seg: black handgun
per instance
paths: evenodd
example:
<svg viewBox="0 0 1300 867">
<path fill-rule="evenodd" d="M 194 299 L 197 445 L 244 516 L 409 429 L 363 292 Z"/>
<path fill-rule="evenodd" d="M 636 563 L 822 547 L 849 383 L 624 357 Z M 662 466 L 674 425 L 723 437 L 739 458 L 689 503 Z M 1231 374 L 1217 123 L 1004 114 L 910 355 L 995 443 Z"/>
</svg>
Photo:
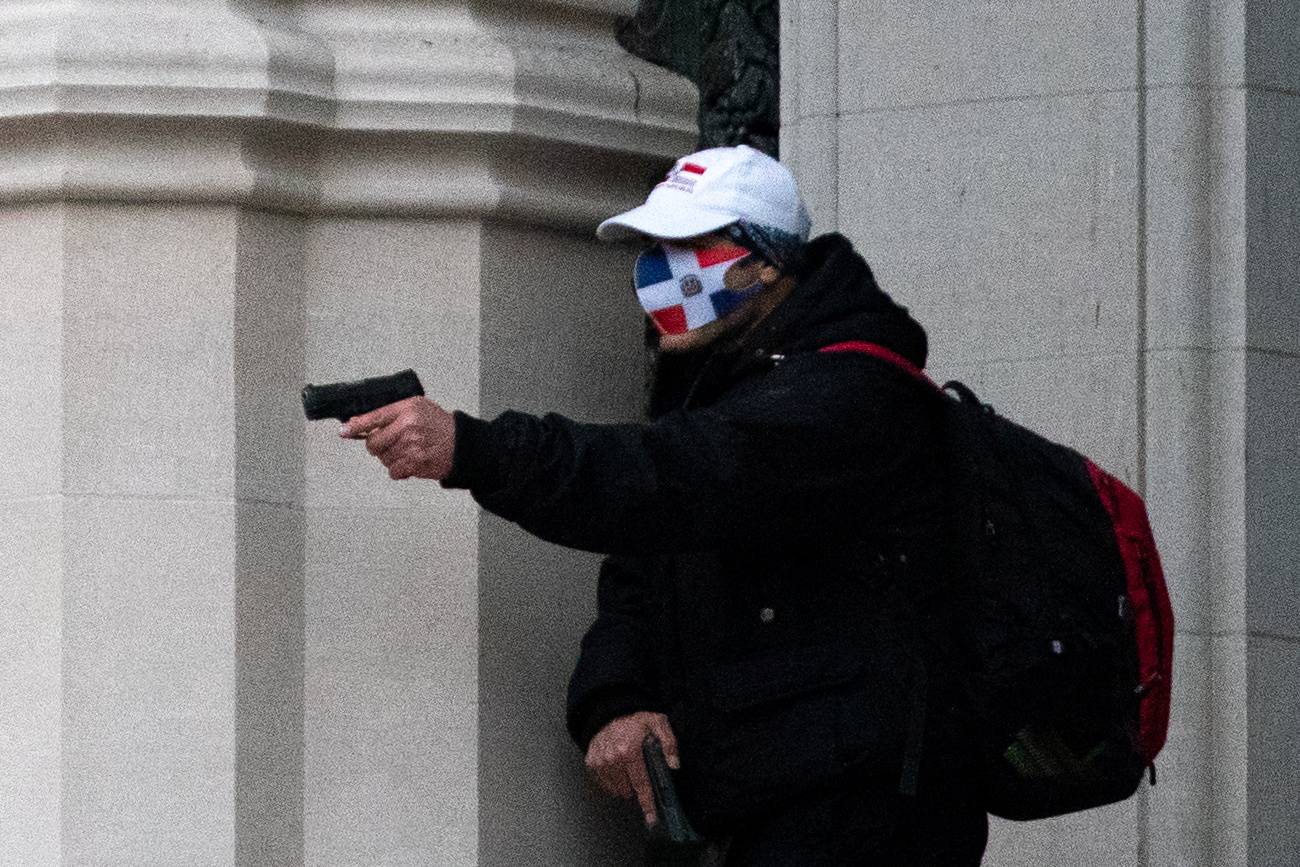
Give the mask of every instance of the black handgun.
<svg viewBox="0 0 1300 867">
<path fill-rule="evenodd" d="M 648 828 L 648 846 L 651 864 L 699 864 L 698 858 L 705 851 L 706 841 L 698 835 L 692 827 L 683 809 L 660 742 L 654 735 L 647 735 L 642 744 L 642 752 L 651 785 L 657 819 L 656 823 Z"/>
<path fill-rule="evenodd" d="M 370 378 L 357 381 L 316 386 L 310 385 L 305 386 L 302 393 L 304 412 L 308 420 L 336 419 L 342 422 L 392 403 L 408 398 L 426 394 L 415 371 L 408 369 L 389 376 Z"/>
</svg>

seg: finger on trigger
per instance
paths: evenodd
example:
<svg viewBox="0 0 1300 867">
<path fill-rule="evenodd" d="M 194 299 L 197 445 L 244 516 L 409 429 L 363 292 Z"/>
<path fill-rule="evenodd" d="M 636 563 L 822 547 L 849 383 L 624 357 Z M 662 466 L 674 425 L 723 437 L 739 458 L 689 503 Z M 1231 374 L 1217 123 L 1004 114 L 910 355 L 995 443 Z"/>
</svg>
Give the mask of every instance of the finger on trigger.
<svg viewBox="0 0 1300 867">
<path fill-rule="evenodd" d="M 343 436 L 353 438 L 365 438 L 370 432 L 391 422 L 400 411 L 399 404 L 390 404 L 350 419 L 344 424 L 341 432 Z"/>
<path fill-rule="evenodd" d="M 626 764 L 628 780 L 636 796 L 648 826 L 657 822 L 653 793 L 644 762 L 638 755 L 637 757 Z"/>
</svg>

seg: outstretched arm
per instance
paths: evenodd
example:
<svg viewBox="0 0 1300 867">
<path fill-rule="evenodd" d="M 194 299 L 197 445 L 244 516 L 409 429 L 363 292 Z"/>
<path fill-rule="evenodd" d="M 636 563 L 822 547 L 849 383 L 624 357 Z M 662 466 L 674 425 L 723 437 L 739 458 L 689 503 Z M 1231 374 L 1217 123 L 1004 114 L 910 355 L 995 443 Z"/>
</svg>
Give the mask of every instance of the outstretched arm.
<svg viewBox="0 0 1300 867">
<path fill-rule="evenodd" d="M 795 358 L 771 372 L 745 381 L 714 406 L 672 412 L 648 424 L 584 424 L 553 414 L 542 417 L 510 411 L 489 422 L 461 413 L 450 414 L 421 397 L 352 420 L 344 435 L 366 436 L 368 449 L 382 459 L 394 478 L 420 477 L 440 479 L 446 487 L 468 488 L 482 506 L 550 542 L 603 553 L 654 554 L 716 548 L 782 528 L 785 532 L 825 510 L 826 496 L 851 484 L 873 497 L 871 481 L 889 472 L 889 463 L 904 455 L 924 402 L 913 399 L 915 386 L 881 370 L 879 362 L 845 355 Z"/>
<path fill-rule="evenodd" d="M 872 481 L 891 475 L 891 464 L 907 455 L 926 401 L 916 399 L 915 386 L 867 359 L 820 356 L 792 360 L 775 370 L 744 382 L 713 407 L 674 411 L 649 424 L 587 425 L 556 415 L 538 417 L 509 411 L 490 422 L 457 413 L 455 466 L 444 485 L 469 488 L 483 507 L 554 543 L 605 553 L 662 554 L 720 548 L 770 533 L 817 532 L 816 523 L 849 487 L 868 497 L 888 498 Z"/>
</svg>

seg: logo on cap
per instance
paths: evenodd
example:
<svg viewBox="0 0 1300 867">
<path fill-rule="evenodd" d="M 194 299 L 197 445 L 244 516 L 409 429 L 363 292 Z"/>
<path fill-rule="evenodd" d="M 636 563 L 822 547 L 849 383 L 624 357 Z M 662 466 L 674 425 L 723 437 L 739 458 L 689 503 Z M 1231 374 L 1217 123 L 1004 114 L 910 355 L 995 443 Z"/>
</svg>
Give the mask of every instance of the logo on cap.
<svg viewBox="0 0 1300 867">
<path fill-rule="evenodd" d="M 702 282 L 699 277 L 693 274 L 690 274 L 683 277 L 680 282 L 680 288 L 684 297 L 692 297 L 697 295 L 704 291 L 704 287 Z"/>
<path fill-rule="evenodd" d="M 708 171 L 705 167 L 689 162 L 674 167 L 667 175 L 664 181 L 660 183 L 658 187 L 666 187 L 693 194 L 697 181 Z"/>
</svg>

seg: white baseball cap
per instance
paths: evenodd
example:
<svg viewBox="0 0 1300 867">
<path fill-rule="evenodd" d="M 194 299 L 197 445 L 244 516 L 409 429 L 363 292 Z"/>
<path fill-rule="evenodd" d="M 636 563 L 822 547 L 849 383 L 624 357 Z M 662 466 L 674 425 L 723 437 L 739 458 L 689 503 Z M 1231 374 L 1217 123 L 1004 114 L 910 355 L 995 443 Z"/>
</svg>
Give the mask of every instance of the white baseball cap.
<svg viewBox="0 0 1300 867">
<path fill-rule="evenodd" d="M 792 173 L 777 160 L 747 145 L 703 150 L 680 159 L 643 205 L 604 221 L 597 229 L 597 238 L 606 241 L 618 241 L 643 236 L 665 239 L 682 239 L 712 232 L 742 220 L 777 229 L 807 241 L 810 231 L 810 220 Z"/>
</svg>

